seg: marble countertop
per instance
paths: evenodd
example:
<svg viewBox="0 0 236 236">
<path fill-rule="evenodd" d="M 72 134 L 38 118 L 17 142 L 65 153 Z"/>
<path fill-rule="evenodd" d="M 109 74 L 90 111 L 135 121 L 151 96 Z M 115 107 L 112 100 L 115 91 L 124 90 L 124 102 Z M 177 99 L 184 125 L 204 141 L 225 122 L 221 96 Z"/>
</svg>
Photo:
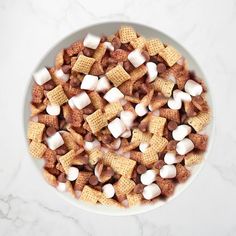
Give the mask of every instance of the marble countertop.
<svg viewBox="0 0 236 236">
<path fill-rule="evenodd" d="M 223 1 L 219 0 L 177 0 L 167 1 L 161 0 L 137 1 L 127 0 L 113 1 L 105 0 L 96 1 L 74 0 L 55 0 L 51 1 L 25 0 L 0 0 L 0 27 L 1 31 L 0 42 L 1 82 L 0 89 L 0 119 L 2 126 L 0 134 L 0 180 L 0 235 L 38 235 L 128 235 L 132 236 L 151 235 L 167 236 L 178 235 L 232 235 L 236 235 L 236 147 L 236 139 L 235 104 L 236 94 L 234 90 L 236 83 L 235 51 L 236 33 L 236 0 Z M 213 148 L 205 166 L 198 177 L 187 190 L 177 198 L 163 207 L 142 215 L 123 217 L 112 217 L 97 215 L 77 209 L 55 195 L 51 188 L 41 181 L 38 174 L 32 166 L 26 150 L 22 125 L 22 114 L 25 90 L 31 73 L 42 57 L 54 44 L 67 35 L 81 27 L 91 24 L 111 20 L 122 20 L 138 22 L 152 26 L 171 36 L 183 44 L 196 59 L 204 71 L 209 81 L 214 102 L 216 125 Z"/>
</svg>

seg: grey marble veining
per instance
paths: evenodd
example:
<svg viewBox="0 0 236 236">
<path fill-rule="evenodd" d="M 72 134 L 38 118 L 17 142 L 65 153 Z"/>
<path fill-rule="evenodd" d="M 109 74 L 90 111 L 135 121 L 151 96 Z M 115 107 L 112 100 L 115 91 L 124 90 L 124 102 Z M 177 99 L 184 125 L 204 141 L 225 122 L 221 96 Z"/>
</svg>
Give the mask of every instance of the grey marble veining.
<svg viewBox="0 0 236 236">
<path fill-rule="evenodd" d="M 0 120 L 2 125 L 0 135 L 0 157 L 1 161 L 0 170 L 0 235 L 94 235 L 123 235 L 146 236 L 157 235 L 161 236 L 184 235 L 226 235 L 231 236 L 236 235 L 236 138 L 235 105 L 236 95 L 235 91 L 236 81 L 235 53 L 236 49 L 236 2 L 232 0 L 223 1 L 219 0 L 174 0 L 170 1 L 158 0 L 140 1 L 122 0 L 113 2 L 108 0 L 95 1 L 77 0 L 53 0 L 49 1 L 25 0 L 0 0 L 0 27 L 1 31 L 0 42 L 1 81 L 0 90 Z M 114 217 L 96 215 L 75 208 L 54 194 L 50 187 L 44 184 L 39 178 L 28 156 L 23 138 L 22 117 L 22 109 L 25 90 L 30 74 L 42 56 L 57 42 L 62 38 L 79 28 L 90 24 L 110 20 L 128 20 L 142 23 L 155 27 L 176 39 L 195 57 L 204 71 L 209 82 L 214 104 L 216 129 L 212 151 L 201 173 L 188 189 L 170 203 L 156 210 L 138 216 Z"/>
</svg>

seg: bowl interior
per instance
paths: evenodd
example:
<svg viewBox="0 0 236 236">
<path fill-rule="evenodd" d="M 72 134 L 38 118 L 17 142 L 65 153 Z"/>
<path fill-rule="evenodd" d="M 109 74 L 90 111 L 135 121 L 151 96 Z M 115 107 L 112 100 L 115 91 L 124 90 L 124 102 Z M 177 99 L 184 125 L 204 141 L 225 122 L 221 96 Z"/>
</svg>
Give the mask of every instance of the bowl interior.
<svg viewBox="0 0 236 236">
<path fill-rule="evenodd" d="M 58 52 L 63 48 L 68 47 L 72 43 L 77 40 L 83 38 L 87 33 L 91 33 L 99 35 L 104 34 L 113 34 L 122 25 L 129 25 L 135 28 L 136 31 L 147 38 L 155 37 L 159 38 L 164 42 L 173 46 L 180 51 L 183 56 L 188 60 L 189 66 L 190 69 L 195 71 L 201 78 L 206 79 L 204 76 L 202 71 L 192 56 L 178 43 L 170 37 L 161 32 L 156 29 L 143 25 L 135 23 L 125 22 L 110 22 L 108 23 L 102 23 L 86 27 L 77 31 L 65 38 L 56 45 L 48 52 L 35 69 L 36 72 L 39 69 L 44 66 L 53 66 L 55 57 Z M 186 183 L 180 184 L 177 185 L 174 195 L 170 197 L 166 200 L 160 200 L 152 204 L 135 207 L 128 209 L 119 209 L 108 207 L 101 205 L 91 205 L 73 198 L 67 193 L 59 193 L 56 189 L 52 188 L 57 194 L 75 206 L 92 212 L 108 215 L 129 215 L 136 214 L 148 211 L 154 209 L 163 205 L 170 201 L 182 192 L 186 188 L 187 188 L 199 172 L 204 164 L 204 161 L 202 163 L 192 168 L 191 169 L 191 176 Z M 25 99 L 24 110 L 24 119 L 25 135 L 27 131 L 27 124 L 30 113 L 29 108 L 29 103 L 31 95 L 32 78 L 30 78 Z M 205 133 L 209 135 L 209 141 L 208 150 L 205 154 L 205 159 L 207 158 L 210 148 L 212 141 L 213 122 L 207 127 L 207 128 Z M 42 163 L 38 160 L 31 158 L 33 163 L 41 174 Z M 212 103 L 210 95 L 208 91 L 208 98 L 209 104 L 212 109 Z M 42 177 L 42 181 L 44 181 Z"/>
</svg>

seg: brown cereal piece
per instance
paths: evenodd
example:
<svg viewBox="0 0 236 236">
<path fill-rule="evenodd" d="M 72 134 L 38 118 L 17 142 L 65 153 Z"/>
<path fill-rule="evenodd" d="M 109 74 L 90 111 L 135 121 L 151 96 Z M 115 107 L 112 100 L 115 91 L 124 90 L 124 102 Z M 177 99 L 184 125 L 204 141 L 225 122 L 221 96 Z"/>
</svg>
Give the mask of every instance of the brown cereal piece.
<svg viewBox="0 0 236 236">
<path fill-rule="evenodd" d="M 92 133 L 95 133 L 99 131 L 103 128 L 107 126 L 108 125 L 107 120 L 105 116 L 102 112 L 101 109 L 96 110 L 94 113 L 93 113 L 90 115 L 86 117 L 86 121 L 87 121 L 89 126 L 91 129 Z"/>
<path fill-rule="evenodd" d="M 159 176 L 157 176 L 156 181 L 157 185 L 159 186 L 161 190 L 161 194 L 166 197 L 168 197 L 172 195 L 173 195 L 175 187 L 175 185 L 171 179 L 163 179 Z"/>
<path fill-rule="evenodd" d="M 123 107 L 123 108 L 125 111 L 129 111 L 132 112 L 136 117 L 136 113 L 134 108 L 130 102 L 126 102 L 126 103 Z"/>
<path fill-rule="evenodd" d="M 29 121 L 28 128 L 27 136 L 29 140 L 30 139 L 37 142 L 41 142 L 42 140 L 43 134 L 45 127 L 45 125 L 37 122 Z"/>
<path fill-rule="evenodd" d="M 114 51 L 110 53 L 111 57 L 117 61 L 118 62 L 122 62 L 127 61 L 129 52 L 122 49 L 118 49 L 114 50 Z"/>
<path fill-rule="evenodd" d="M 121 150 L 125 153 L 130 151 L 133 150 L 139 146 L 140 142 L 138 141 L 134 142 L 131 142 L 121 148 Z"/>
<path fill-rule="evenodd" d="M 114 185 L 115 190 L 116 194 L 117 195 L 128 194 L 132 191 L 135 186 L 135 182 L 130 179 L 126 178 L 123 176 L 121 176 L 121 177 Z"/>
<path fill-rule="evenodd" d="M 131 44 L 133 48 L 138 49 L 143 49 L 145 47 L 146 39 L 142 36 L 139 37 L 134 39 L 130 41 L 130 45 Z"/>
<path fill-rule="evenodd" d="M 156 149 L 151 146 L 152 147 L 148 147 L 143 154 L 140 162 L 142 162 L 140 163 L 146 166 L 148 166 L 154 163 L 158 160 L 158 155 Z"/>
<path fill-rule="evenodd" d="M 192 133 L 190 135 L 189 133 L 189 138 L 191 139 L 194 144 L 194 147 L 202 151 L 206 151 L 207 147 L 208 140 L 208 136 L 206 135 L 204 135 Z"/>
<path fill-rule="evenodd" d="M 124 97 L 126 101 L 137 104 L 141 102 L 142 101 L 138 98 L 133 96 L 129 96 L 125 95 L 125 97 Z"/>
<path fill-rule="evenodd" d="M 147 67 L 144 65 L 143 65 L 139 66 L 140 67 L 134 69 L 130 74 L 130 79 L 133 83 L 143 77 L 147 72 Z"/>
<path fill-rule="evenodd" d="M 110 120 L 118 115 L 123 109 L 122 105 L 118 102 L 114 102 L 114 103 L 107 104 L 105 107 L 104 112 L 105 110 L 105 115 L 107 120 Z"/>
<path fill-rule="evenodd" d="M 129 205 L 129 207 L 132 207 L 140 205 L 142 201 L 142 195 L 140 194 L 133 193 L 129 193 L 128 195 L 127 193 L 127 198 Z"/>
<path fill-rule="evenodd" d="M 48 172 L 46 169 L 43 169 L 43 176 L 46 181 L 51 185 L 54 187 L 58 187 L 56 186 L 58 185 L 56 177 Z"/>
<path fill-rule="evenodd" d="M 170 97 L 172 95 L 172 91 L 175 85 L 175 83 L 173 81 L 165 79 L 159 78 L 155 80 L 153 84 L 155 89 L 155 90 L 160 92 L 166 97 Z"/>
<path fill-rule="evenodd" d="M 146 95 L 141 99 L 140 104 L 141 102 L 144 106 L 148 106 L 150 103 L 154 94 L 154 89 L 150 89 L 147 94 L 148 95 Z"/>
<path fill-rule="evenodd" d="M 99 202 L 103 205 L 114 207 L 123 208 L 123 204 L 122 206 L 120 203 L 113 199 L 106 198 L 104 194 L 101 194 L 100 199 L 99 197 Z"/>
<path fill-rule="evenodd" d="M 45 126 L 50 126 L 55 128 L 56 129 L 60 128 L 59 127 L 58 118 L 59 117 L 45 114 L 41 114 L 39 115 L 38 116 L 38 121 L 41 123 L 47 125 Z"/>
<path fill-rule="evenodd" d="M 184 162 L 186 167 L 188 167 L 199 164 L 203 161 L 204 155 L 203 157 L 203 152 L 191 152 L 187 154 L 184 158 Z"/>
<path fill-rule="evenodd" d="M 31 117 L 36 115 L 40 113 L 46 109 L 47 105 L 45 104 L 41 104 L 38 106 L 37 107 L 31 104 L 30 103 L 30 107 L 31 115 L 30 114 Z"/>
<path fill-rule="evenodd" d="M 43 87 L 35 83 L 34 84 L 32 90 L 32 103 L 38 104 L 42 103 L 43 98 L 44 96 L 44 92 Z"/>
<path fill-rule="evenodd" d="M 105 105 L 106 105 L 106 101 L 95 91 L 93 91 L 89 93 L 89 96 L 91 100 L 91 102 L 96 109 L 104 109 Z"/>
<path fill-rule="evenodd" d="M 158 136 L 163 136 L 163 133 L 166 122 L 166 118 L 161 117 L 151 116 L 151 118 L 149 124 L 149 132 L 155 134 L 160 135 Z"/>
<path fill-rule="evenodd" d="M 100 76 L 98 75 L 103 75 L 104 74 L 104 70 L 102 66 L 101 62 L 98 62 L 96 61 L 91 68 L 90 73 L 91 75 Z"/>
<path fill-rule="evenodd" d="M 184 86 L 188 79 L 188 75 L 187 77 L 184 73 L 184 75 L 182 75 L 178 77 L 176 77 L 176 83 L 179 89 L 182 90 L 184 89 Z"/>
<path fill-rule="evenodd" d="M 78 148 L 78 146 L 73 137 L 74 136 L 70 135 L 72 134 L 66 131 L 63 131 L 61 134 L 65 144 L 69 151 L 70 150 L 77 150 Z"/>
<path fill-rule="evenodd" d="M 164 49 L 164 45 L 163 44 L 159 39 L 155 38 L 156 39 L 151 39 L 146 41 L 146 47 L 150 56 L 153 56 L 157 54 L 162 50 Z"/>
<path fill-rule="evenodd" d="M 77 57 L 75 56 L 73 57 L 71 57 L 71 68 L 72 68 L 77 60 Z"/>
<path fill-rule="evenodd" d="M 87 185 L 85 185 L 82 191 L 80 198 L 81 200 L 94 204 L 98 203 L 97 202 L 100 198 L 102 193 L 92 188 Z"/>
<path fill-rule="evenodd" d="M 42 158 L 44 153 L 45 153 L 46 149 L 47 149 L 46 145 L 45 145 L 42 143 L 37 142 L 33 140 L 30 144 L 29 147 L 29 153 L 30 153 L 32 157 L 38 158 Z"/>
<path fill-rule="evenodd" d="M 197 97 L 193 97 L 192 102 L 192 103 L 199 111 L 206 112 L 209 110 L 209 107 L 207 103 L 206 98 L 205 98 L 202 96 L 195 96 Z"/>
<path fill-rule="evenodd" d="M 187 119 L 187 123 L 194 128 L 195 131 L 198 132 L 200 131 L 207 126 L 210 121 L 210 112 L 201 112 L 196 116 L 194 117 L 190 117 Z"/>
<path fill-rule="evenodd" d="M 197 112 L 196 114 L 195 108 L 192 102 L 190 102 L 184 101 L 184 109 L 186 113 L 187 116 L 190 117 L 196 116 Z"/>
<path fill-rule="evenodd" d="M 71 122 L 71 116 L 72 110 L 68 104 L 66 104 L 62 106 L 63 115 L 64 119 L 68 122 Z"/>
<path fill-rule="evenodd" d="M 138 151 L 131 151 L 130 153 L 130 157 L 132 160 L 136 160 L 135 161 L 140 163 L 143 156 L 143 153 Z"/>
<path fill-rule="evenodd" d="M 58 162 L 56 165 L 56 169 L 63 173 L 65 173 L 65 171 L 62 165 Z"/>
<path fill-rule="evenodd" d="M 165 97 L 161 95 L 155 97 L 153 97 L 150 103 L 150 106 L 152 109 L 154 111 L 161 108 L 163 106 L 168 102 L 168 98 Z"/>
<path fill-rule="evenodd" d="M 133 129 L 131 141 L 131 143 L 135 143 L 137 141 L 141 143 L 142 142 L 149 142 L 151 138 L 151 134 L 149 133 L 144 133 L 140 131 L 141 130 L 134 128 L 136 129 Z"/>
<path fill-rule="evenodd" d="M 95 61 L 95 59 L 93 58 L 87 57 L 83 55 L 79 55 L 78 59 L 77 60 L 72 68 L 72 71 L 78 72 L 79 73 L 88 74 L 91 68 Z"/>
<path fill-rule="evenodd" d="M 70 133 L 75 141 L 78 145 L 83 146 L 84 144 L 84 140 L 82 135 L 78 133 L 72 128 L 70 127 L 72 126 L 68 126 L 66 127 L 67 129 Z"/>
<path fill-rule="evenodd" d="M 66 173 L 67 173 L 70 166 L 74 157 L 75 157 L 75 151 L 73 150 L 71 150 L 64 155 L 59 157 L 59 161 L 61 164 Z"/>
<path fill-rule="evenodd" d="M 167 46 L 166 48 L 162 49 L 159 53 L 159 54 L 167 63 L 170 67 L 174 65 L 181 57 L 181 55 L 175 48 L 171 46 Z"/>
<path fill-rule="evenodd" d="M 155 152 L 160 152 L 164 151 L 164 150 L 168 143 L 168 140 L 165 138 L 158 135 L 154 134 L 151 139 L 150 142 L 151 147 L 157 151 Z"/>
<path fill-rule="evenodd" d="M 107 78 L 117 87 L 126 81 L 130 79 L 130 76 L 124 69 L 121 65 L 118 65 L 112 69 L 108 72 L 106 74 Z"/>
<path fill-rule="evenodd" d="M 131 96 L 132 95 L 133 87 L 133 82 L 130 80 L 128 80 L 126 81 L 119 86 L 119 90 L 125 95 Z"/>
<path fill-rule="evenodd" d="M 160 116 L 166 118 L 167 120 L 171 120 L 176 122 L 179 123 L 180 123 L 180 115 L 178 110 L 174 110 L 167 108 L 161 108 L 160 111 Z"/>
<path fill-rule="evenodd" d="M 83 112 L 81 110 L 77 109 L 71 109 L 71 114 L 70 116 L 71 122 L 70 122 L 73 127 L 81 127 L 81 126 L 83 119 Z"/>
<path fill-rule="evenodd" d="M 103 155 L 103 152 L 96 148 L 90 151 L 89 152 L 89 163 L 90 165 L 94 165 L 98 163 L 97 162 L 101 159 L 102 159 Z"/>
<path fill-rule="evenodd" d="M 81 191 L 88 182 L 89 179 L 92 174 L 92 172 L 90 172 L 80 171 L 78 178 L 76 179 L 74 189 L 77 190 Z"/>
<path fill-rule="evenodd" d="M 137 35 L 135 31 L 132 27 L 126 26 L 121 26 L 119 30 L 119 35 L 121 43 L 128 43 L 134 39 L 137 38 Z"/>
<path fill-rule="evenodd" d="M 56 151 L 50 150 L 52 149 L 47 148 L 43 155 L 44 161 L 45 159 L 45 163 L 44 167 L 49 168 L 53 168 L 55 167 L 56 159 L 57 161 L 56 156 Z"/>
<path fill-rule="evenodd" d="M 47 96 L 51 104 L 53 104 L 62 105 L 68 101 L 66 94 L 65 94 L 63 89 L 61 85 L 59 85 L 52 90 L 47 93 Z"/>
<path fill-rule="evenodd" d="M 89 125 L 87 121 L 85 123 L 84 121 L 83 127 L 82 125 L 83 129 L 84 129 L 89 132 L 92 133 L 92 130 Z"/>
<path fill-rule="evenodd" d="M 105 47 L 104 43 L 103 43 L 99 44 L 99 45 L 95 51 L 93 55 L 93 58 L 97 61 L 101 61 L 101 60 L 105 54 L 106 52 L 106 45 Z"/>
<path fill-rule="evenodd" d="M 179 180 L 177 181 L 181 183 L 186 181 L 190 175 L 190 171 L 187 169 L 186 168 L 186 167 L 181 164 L 177 164 L 176 167 L 176 179 Z"/>
<path fill-rule="evenodd" d="M 80 93 L 81 91 L 81 89 L 79 88 L 72 87 L 69 83 L 65 83 L 61 86 L 63 86 L 63 89 L 67 97 L 70 98 Z"/>
<path fill-rule="evenodd" d="M 61 52 L 60 50 L 56 56 L 55 61 L 55 67 L 58 69 L 60 69 L 64 63 L 64 49 L 61 50 Z"/>
</svg>

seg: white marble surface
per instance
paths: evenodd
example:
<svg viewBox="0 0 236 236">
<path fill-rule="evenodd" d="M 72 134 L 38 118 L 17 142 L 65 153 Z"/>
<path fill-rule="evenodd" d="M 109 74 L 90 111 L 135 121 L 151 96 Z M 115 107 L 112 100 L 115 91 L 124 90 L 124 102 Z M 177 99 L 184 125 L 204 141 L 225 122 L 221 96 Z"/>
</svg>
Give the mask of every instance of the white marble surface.
<svg viewBox="0 0 236 236">
<path fill-rule="evenodd" d="M 52 1 L 40 0 L 0 0 L 0 63 L 1 67 L 0 104 L 1 109 L 0 116 L 1 125 L 0 140 L 0 235 L 80 235 L 151 235 L 169 236 L 176 235 L 236 235 L 236 138 L 235 105 L 236 95 L 235 91 L 236 81 L 235 53 L 236 49 L 236 0 L 223 0 L 172 0 L 168 1 L 160 0 L 122 0 L 118 1 L 102 0 L 98 1 L 74 0 L 56 0 Z M 192 54 L 203 68 L 209 81 L 215 107 L 216 123 L 216 129 L 213 148 L 211 154 L 199 176 L 189 188 L 176 199 L 165 206 L 146 214 L 126 217 L 111 217 L 96 215 L 74 208 L 60 198 L 54 195 L 49 186 L 42 182 L 32 166 L 26 151 L 22 123 L 22 112 L 25 90 L 31 73 L 41 57 L 57 42 L 63 37 L 79 28 L 92 23 L 110 20 L 128 20 L 143 23 L 157 28 L 181 42 Z"/>
</svg>

